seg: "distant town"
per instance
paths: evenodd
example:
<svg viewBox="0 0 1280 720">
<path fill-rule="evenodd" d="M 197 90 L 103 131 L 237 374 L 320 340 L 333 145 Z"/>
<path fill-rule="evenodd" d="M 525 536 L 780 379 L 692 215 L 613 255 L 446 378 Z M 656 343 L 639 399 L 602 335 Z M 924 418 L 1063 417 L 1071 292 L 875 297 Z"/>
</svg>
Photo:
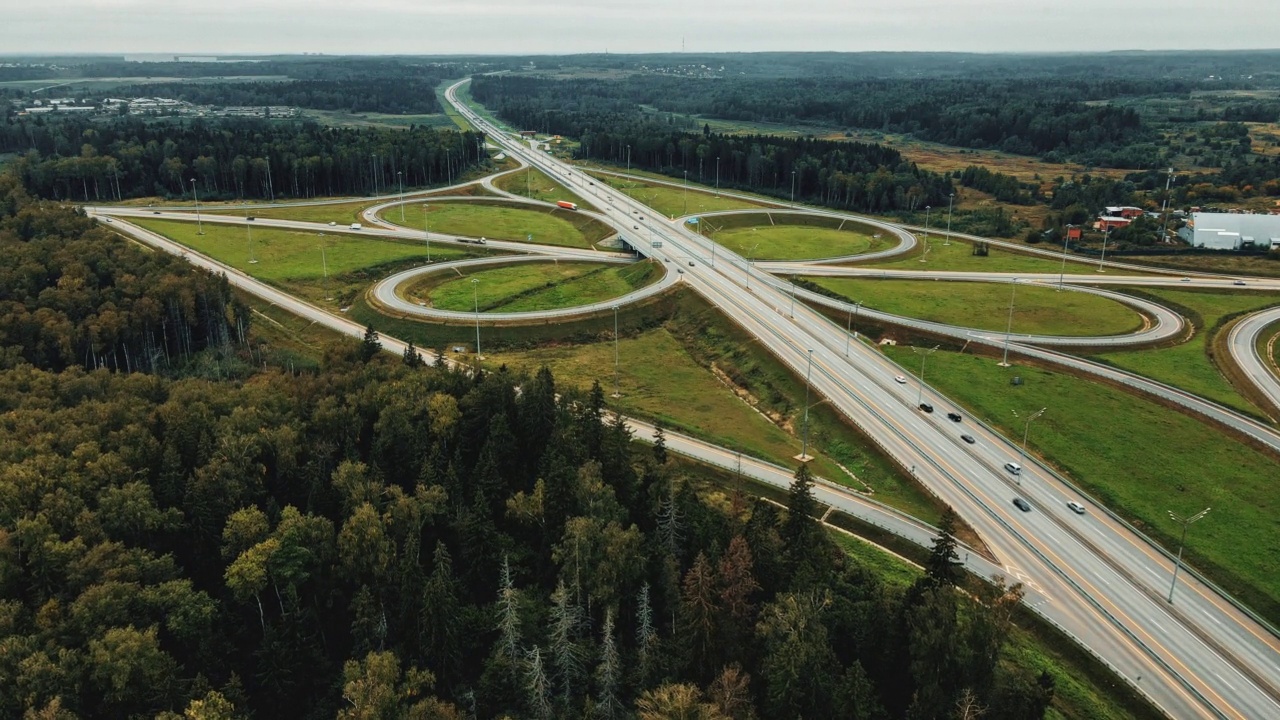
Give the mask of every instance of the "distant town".
<svg viewBox="0 0 1280 720">
<path fill-rule="evenodd" d="M 229 106 L 199 105 L 180 100 L 160 97 L 134 97 L 93 99 L 87 98 L 22 99 L 11 101 L 18 115 L 65 114 L 87 114 L 157 116 L 218 117 L 286 118 L 301 116 L 300 108 L 285 106 Z"/>
</svg>

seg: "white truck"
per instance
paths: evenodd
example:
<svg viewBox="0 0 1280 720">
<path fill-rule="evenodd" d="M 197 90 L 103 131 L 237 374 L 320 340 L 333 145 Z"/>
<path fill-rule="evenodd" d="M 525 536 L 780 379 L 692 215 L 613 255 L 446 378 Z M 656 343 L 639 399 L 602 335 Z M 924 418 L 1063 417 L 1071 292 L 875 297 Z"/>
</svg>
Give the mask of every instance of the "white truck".
<svg viewBox="0 0 1280 720">
<path fill-rule="evenodd" d="M 363 229 L 361 223 L 356 222 L 358 223 L 353 223 L 350 225 L 350 229 L 353 230 L 359 230 Z"/>
</svg>

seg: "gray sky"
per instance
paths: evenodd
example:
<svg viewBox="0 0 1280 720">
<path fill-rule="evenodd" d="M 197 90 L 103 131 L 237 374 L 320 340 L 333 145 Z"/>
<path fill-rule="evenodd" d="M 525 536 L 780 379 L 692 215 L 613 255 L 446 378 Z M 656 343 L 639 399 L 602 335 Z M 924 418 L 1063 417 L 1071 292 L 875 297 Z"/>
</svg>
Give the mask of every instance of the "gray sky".
<svg viewBox="0 0 1280 720">
<path fill-rule="evenodd" d="M 1078 51 L 1128 49 L 1252 49 L 1280 47 L 1280 0 L 739 0 L 297 0 L 0 0 L 0 16 L 6 21 L 0 53 L 285 53 L 322 52 L 328 54 L 561 54 L 587 52 L 677 52 L 684 45 L 689 52 L 820 50 Z"/>
</svg>

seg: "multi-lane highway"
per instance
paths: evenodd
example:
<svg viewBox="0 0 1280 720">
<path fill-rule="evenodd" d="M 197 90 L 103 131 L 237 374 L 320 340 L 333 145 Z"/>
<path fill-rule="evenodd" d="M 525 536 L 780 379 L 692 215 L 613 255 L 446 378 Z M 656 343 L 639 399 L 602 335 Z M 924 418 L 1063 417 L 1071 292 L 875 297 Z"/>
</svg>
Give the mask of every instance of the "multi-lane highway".
<svg viewBox="0 0 1280 720">
<path fill-rule="evenodd" d="M 657 220 L 652 210 L 618 193 L 596 216 L 623 231 L 640 224 L 663 246 L 639 248 L 680 275 L 803 377 L 811 375 L 814 388 L 889 455 L 957 510 L 976 529 L 1000 562 L 993 568 L 974 560 L 970 568 L 985 575 L 996 572 L 1028 586 L 1027 604 L 1077 638 L 1174 717 L 1280 717 L 1280 641 L 1194 575 L 1181 585 L 1176 606 L 1163 602 L 1171 566 L 1169 556 L 1043 467 L 1019 459 L 1015 445 L 971 418 L 956 426 L 941 412 L 929 415 L 915 409 L 917 392 L 938 408 L 949 408 L 949 401 L 931 389 L 895 383 L 894 375 L 907 373 L 876 351 L 849 341 L 845 331 L 802 302 L 792 312 L 785 284 L 751 268 L 744 259 L 677 224 Z M 154 234 L 120 223 L 119 228 L 229 276 L 233 282 L 301 315 L 358 336 L 364 328 L 288 296 Z M 501 133 L 456 101 L 454 87 L 447 94 L 460 111 L 518 159 L 532 164 L 585 197 L 593 195 L 593 180 Z M 862 517 L 897 523 L 895 533 L 933 533 L 896 515 L 832 486 L 822 486 L 823 500 Z M 425 235 L 405 228 L 350 229 L 259 218 L 256 223 L 284 228 L 420 239 Z M 490 241 L 491 248 L 564 257 L 600 257 L 592 251 Z M 744 474 L 783 486 L 790 480 L 790 471 L 752 461 L 744 463 Z M 681 451 L 724 467 L 726 451 L 680 437 Z M 1037 338 L 1021 337 L 1013 341 L 1017 353 L 1042 355 L 1064 364 L 1091 364 L 1028 345 Z M 1151 333 L 1181 329 L 1181 319 L 1153 308 L 1139 308 L 1153 318 Z M 943 327 L 937 329 L 988 343 L 1005 342 L 1004 334 Z M 156 217 L 150 210 L 103 209 L 114 215 Z M 887 225 L 899 237 L 898 253 L 915 241 L 910 233 Z M 1015 495 L 1031 502 L 1032 512 L 1020 512 L 1009 502 Z M 1066 508 L 1068 500 L 1083 503 L 1089 512 L 1079 516 Z M 1192 276 L 1191 286 L 1235 281 Z M 1002 468 L 1011 459 L 1027 466 L 1016 476 Z M 205 221 L 243 223 L 243 218 L 205 215 Z M 1252 431 L 1280 442 L 1272 430 L 1257 423 Z M 976 439 L 972 445 L 959 441 L 962 429 Z M 453 238 L 432 233 L 431 242 L 449 242 Z M 1133 375 L 1110 369 L 1124 381 L 1134 382 Z M 1168 285 L 1182 282 L 1168 277 L 1151 282 Z M 1096 285 L 1115 276 L 1087 277 Z"/>
<path fill-rule="evenodd" d="M 1231 353 L 1242 370 L 1262 394 L 1266 396 L 1274 411 L 1280 412 L 1280 382 L 1272 369 L 1272 363 L 1258 350 L 1258 343 L 1264 330 L 1280 320 L 1280 307 L 1275 307 L 1249 315 L 1235 324 L 1228 336 L 1228 342 Z"/>
<path fill-rule="evenodd" d="M 686 282 L 729 315 L 801 376 L 811 375 L 814 388 L 895 459 L 950 504 L 977 530 L 1003 563 L 1006 576 L 1023 581 L 1045 600 L 1035 607 L 1114 665 L 1174 717 L 1268 717 L 1280 715 L 1280 655 L 1275 638 L 1209 588 L 1190 582 L 1172 607 L 1160 597 L 1168 565 L 1165 555 L 1100 511 L 1078 516 L 1064 506 L 1068 499 L 1087 502 L 1038 466 L 1027 466 L 1015 477 L 1002 466 L 1019 455 L 1014 445 L 988 429 L 977 426 L 974 446 L 960 442 L 956 428 L 940 413 L 927 415 L 915 409 L 915 390 L 892 382 L 900 368 L 860 343 L 845 357 L 845 332 L 805 305 L 789 313 L 787 295 L 775 286 L 749 282 L 742 258 L 683 228 L 654 223 L 652 210 L 620 194 L 606 211 L 621 226 L 640 217 L 662 246 L 641 249 L 646 255 L 684 265 Z M 591 182 L 578 170 L 524 148 L 455 100 L 454 87 L 447 94 L 462 113 L 499 143 L 579 193 L 590 193 Z M 1017 511 L 1009 501 L 1016 494 L 1032 502 L 1032 512 Z M 948 400 L 931 391 L 924 395 L 937 406 L 948 407 Z"/>
</svg>

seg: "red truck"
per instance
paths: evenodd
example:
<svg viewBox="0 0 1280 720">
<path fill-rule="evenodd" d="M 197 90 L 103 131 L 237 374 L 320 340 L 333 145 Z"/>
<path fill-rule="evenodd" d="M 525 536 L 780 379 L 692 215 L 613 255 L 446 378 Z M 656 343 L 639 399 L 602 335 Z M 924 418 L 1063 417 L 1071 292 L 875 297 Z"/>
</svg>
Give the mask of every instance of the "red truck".
<svg viewBox="0 0 1280 720">
<path fill-rule="evenodd" d="M 571 210 L 577 210 L 577 206 L 575 203 L 566 201 L 559 201 L 556 203 L 559 207 Z"/>
</svg>

